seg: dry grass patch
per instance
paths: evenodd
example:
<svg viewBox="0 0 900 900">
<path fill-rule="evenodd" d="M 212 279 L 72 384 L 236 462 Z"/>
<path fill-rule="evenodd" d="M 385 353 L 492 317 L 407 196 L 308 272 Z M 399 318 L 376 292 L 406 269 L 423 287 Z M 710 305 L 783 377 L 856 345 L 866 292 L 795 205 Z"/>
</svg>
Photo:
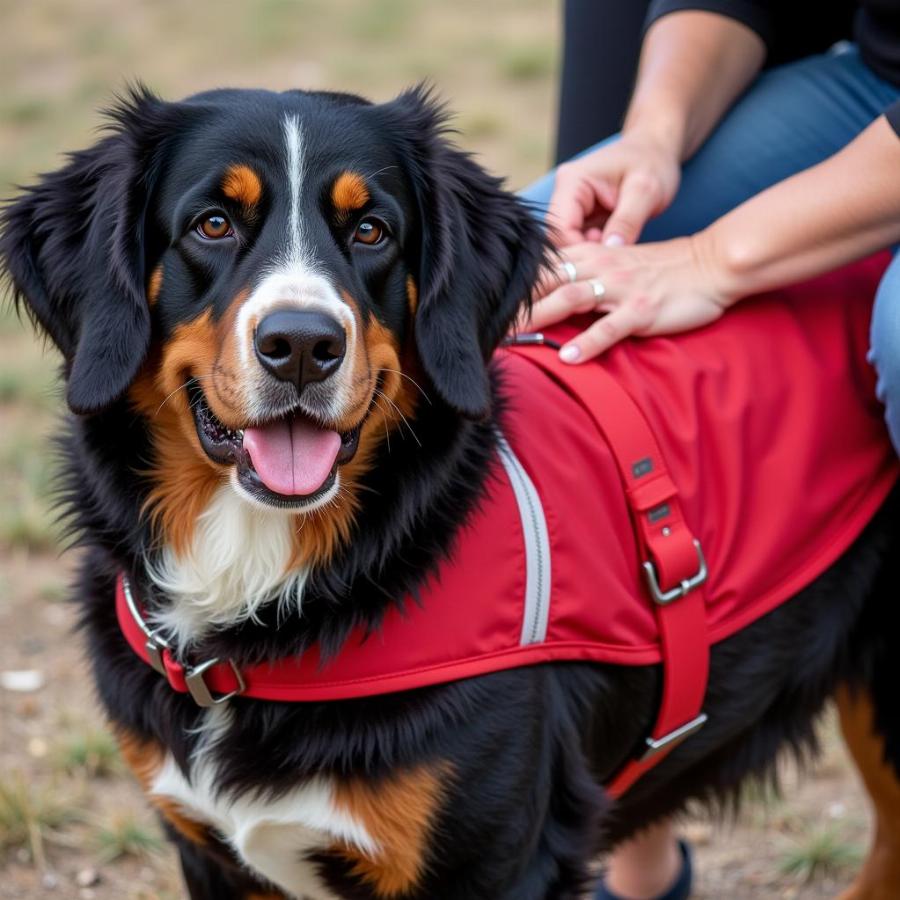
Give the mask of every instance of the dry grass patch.
<svg viewBox="0 0 900 900">
<path fill-rule="evenodd" d="M 158 828 L 143 821 L 129 813 L 117 813 L 108 822 L 97 829 L 95 836 L 96 846 L 103 862 L 108 863 L 128 857 L 143 858 L 153 855 L 161 851 L 165 843 Z"/>
<path fill-rule="evenodd" d="M 64 800 L 55 785 L 36 785 L 28 780 L 23 773 L 19 772 L 0 780 L 0 848 L 7 849 L 23 848 L 28 851 L 30 859 L 40 868 L 46 868 L 45 843 L 50 842 L 66 843 L 61 828 L 78 820 L 79 798 L 69 797 Z"/>
</svg>

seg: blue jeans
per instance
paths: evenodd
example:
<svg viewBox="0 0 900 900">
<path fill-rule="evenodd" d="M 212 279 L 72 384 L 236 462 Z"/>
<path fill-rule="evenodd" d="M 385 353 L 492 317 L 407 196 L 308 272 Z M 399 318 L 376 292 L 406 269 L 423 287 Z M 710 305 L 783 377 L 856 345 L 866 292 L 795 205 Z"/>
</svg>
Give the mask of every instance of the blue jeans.
<svg viewBox="0 0 900 900">
<path fill-rule="evenodd" d="M 900 89 L 880 78 L 863 63 L 856 47 L 844 43 L 825 54 L 811 57 L 764 72 L 738 101 L 696 154 L 684 166 L 680 188 L 670 207 L 646 225 L 640 240 L 656 241 L 694 233 L 764 189 L 831 156 L 845 146 L 900 97 Z M 895 255 L 879 286 L 872 321 L 870 358 L 878 374 L 877 396 L 886 404 L 886 420 L 895 446 L 900 453 L 900 255 Z M 522 196 L 544 211 L 553 192 L 555 172 L 551 172 L 524 190 Z"/>
</svg>

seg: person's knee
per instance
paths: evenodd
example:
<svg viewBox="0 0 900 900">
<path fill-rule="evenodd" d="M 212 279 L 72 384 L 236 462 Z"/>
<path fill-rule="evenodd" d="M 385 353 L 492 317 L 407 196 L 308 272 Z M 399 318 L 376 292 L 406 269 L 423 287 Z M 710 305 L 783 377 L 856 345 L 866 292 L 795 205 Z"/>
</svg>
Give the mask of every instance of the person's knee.
<svg viewBox="0 0 900 900">
<path fill-rule="evenodd" d="M 886 418 L 893 442 L 900 453 L 900 258 L 896 257 L 883 278 L 876 297 L 872 320 L 870 360 L 875 367 L 878 376 L 877 387 L 878 398 L 886 405 Z"/>
</svg>

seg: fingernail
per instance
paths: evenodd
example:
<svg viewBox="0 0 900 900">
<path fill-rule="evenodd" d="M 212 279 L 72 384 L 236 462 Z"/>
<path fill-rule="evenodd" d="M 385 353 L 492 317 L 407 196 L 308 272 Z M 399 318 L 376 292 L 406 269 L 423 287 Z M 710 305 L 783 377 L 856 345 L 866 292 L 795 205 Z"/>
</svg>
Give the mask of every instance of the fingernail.
<svg viewBox="0 0 900 900">
<path fill-rule="evenodd" d="M 608 247 L 617 247 L 624 246 L 625 242 L 624 238 L 620 235 L 616 234 L 611 234 L 604 240 L 604 245 Z"/>
<path fill-rule="evenodd" d="M 562 348 L 559 353 L 561 360 L 567 363 L 574 363 L 580 358 L 581 354 L 580 348 L 574 344 L 569 344 Z"/>
</svg>

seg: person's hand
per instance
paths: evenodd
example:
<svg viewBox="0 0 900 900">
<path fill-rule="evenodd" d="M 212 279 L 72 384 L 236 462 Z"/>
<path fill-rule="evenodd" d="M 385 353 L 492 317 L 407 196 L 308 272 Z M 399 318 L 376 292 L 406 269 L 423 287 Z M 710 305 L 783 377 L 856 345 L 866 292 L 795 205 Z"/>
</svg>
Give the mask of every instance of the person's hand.
<svg viewBox="0 0 900 900">
<path fill-rule="evenodd" d="M 660 243 L 608 248 L 594 242 L 583 242 L 566 248 L 560 253 L 562 264 L 544 273 L 537 287 L 530 317 L 518 323 L 520 330 L 537 331 L 571 316 L 596 311 L 600 318 L 561 349 L 560 356 L 565 362 L 578 363 L 591 359 L 629 335 L 648 336 L 684 331 L 703 326 L 717 319 L 737 297 L 706 233 L 702 232 L 689 238 L 680 238 Z"/>
<path fill-rule="evenodd" d="M 618 246 L 635 243 L 648 219 L 660 213 L 670 205 L 677 191 L 681 174 L 677 148 L 640 132 L 625 133 L 622 137 L 577 160 L 561 165 L 557 171 L 555 185 L 548 212 L 548 223 L 556 229 L 556 243 L 562 247 L 586 241 L 600 241 L 608 246 Z"/>
</svg>

